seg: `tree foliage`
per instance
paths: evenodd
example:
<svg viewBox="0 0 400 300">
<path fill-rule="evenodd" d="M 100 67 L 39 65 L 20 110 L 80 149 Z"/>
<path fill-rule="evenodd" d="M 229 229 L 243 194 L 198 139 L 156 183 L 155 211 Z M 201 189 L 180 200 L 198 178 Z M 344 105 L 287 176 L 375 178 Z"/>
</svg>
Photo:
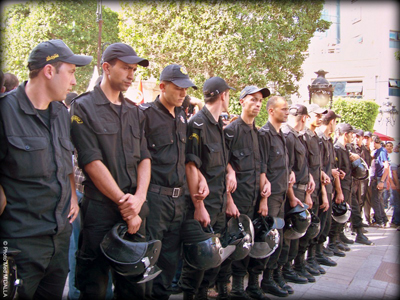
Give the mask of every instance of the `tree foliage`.
<svg viewBox="0 0 400 300">
<path fill-rule="evenodd" d="M 333 110 L 342 117 L 340 121 L 346 123 L 350 124 L 354 127 L 365 131 L 369 131 L 373 132 L 375 121 L 378 114 L 379 105 L 375 101 L 371 100 L 360 100 L 354 99 L 349 100 L 340 98 L 333 102 Z"/>
<path fill-rule="evenodd" d="M 199 87 L 211 76 L 219 76 L 227 80 L 228 84 L 236 88 L 237 92 L 231 92 L 232 98 L 237 98 L 240 91 L 246 85 L 268 86 L 273 94 L 289 95 L 295 93 L 298 88 L 295 83 L 303 76 L 302 65 L 305 58 L 302 53 L 307 50 L 309 42 L 315 31 L 323 31 L 329 28 L 330 23 L 320 19 L 323 1 L 294 1 L 284 0 L 254 1 L 250 0 L 234 1 L 201 1 L 197 0 L 175 1 L 148 0 L 122 3 L 122 9 L 120 27 L 120 39 L 133 46 L 140 54 L 149 59 L 151 66 L 147 69 L 138 69 L 144 78 L 152 76 L 158 78 L 161 71 L 167 64 L 176 63 L 185 66 L 190 76 Z M 194 95 L 201 98 L 201 88 Z"/>
<path fill-rule="evenodd" d="M 35 1 L 31 0 L 22 4 L 15 4 L 6 8 L 1 21 L 1 64 L 4 71 L 13 73 L 22 81 L 28 78 L 27 62 L 29 54 L 34 47 L 41 42 L 52 39 L 61 39 L 68 45 L 75 54 L 90 55 L 94 57 L 90 65 L 77 69 L 76 76 L 77 82 L 76 91 L 81 92 L 85 91 L 91 77 L 94 67 L 97 63 L 98 33 L 98 25 L 96 18 L 97 2 L 93 0 L 81 0 Z M 102 40 L 109 42 L 118 42 L 118 14 L 103 6 L 102 13 L 103 24 L 102 29 Z"/>
</svg>

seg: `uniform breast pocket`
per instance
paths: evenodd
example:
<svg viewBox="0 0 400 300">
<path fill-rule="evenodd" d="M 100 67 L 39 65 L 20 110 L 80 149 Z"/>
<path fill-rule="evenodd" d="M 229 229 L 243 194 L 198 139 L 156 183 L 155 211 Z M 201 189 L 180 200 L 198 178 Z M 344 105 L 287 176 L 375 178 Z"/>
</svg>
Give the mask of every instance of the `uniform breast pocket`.
<svg viewBox="0 0 400 300">
<path fill-rule="evenodd" d="M 251 170 L 255 168 L 254 157 L 252 154 L 252 150 L 249 148 L 242 148 L 244 149 L 239 149 L 232 151 L 233 159 L 232 164 L 233 162 L 233 166 L 237 171 L 241 172 Z"/>
<path fill-rule="evenodd" d="M 32 136 L 24 137 L 13 136 L 8 138 L 8 140 L 11 145 L 9 152 L 9 157 L 5 163 L 9 162 L 13 167 L 8 169 L 13 176 L 21 179 L 26 178 L 47 177 L 56 170 L 52 168 L 53 164 L 48 164 L 51 153 L 49 150 L 49 142 L 46 137 L 39 136 L 33 137 Z M 72 162 L 72 157 L 70 157 L 70 162 Z"/>
<path fill-rule="evenodd" d="M 223 149 L 221 144 L 217 143 L 211 143 L 205 145 L 206 149 L 206 160 L 207 166 L 211 168 L 223 165 Z"/>
<path fill-rule="evenodd" d="M 320 163 L 320 159 L 319 154 L 315 149 L 311 149 L 310 147 L 309 152 L 309 156 L 308 158 L 309 166 L 312 167 L 318 166 Z"/>
<path fill-rule="evenodd" d="M 171 135 L 164 132 L 157 134 L 148 137 L 148 147 L 152 155 L 152 158 L 155 164 L 171 164 L 171 162 L 176 162 L 177 156 L 177 151 L 171 151 L 171 147 L 174 143 L 173 139 Z"/>
<path fill-rule="evenodd" d="M 112 135 L 117 133 L 119 129 L 118 124 L 116 123 L 97 122 L 96 122 L 93 122 L 92 124 L 94 132 L 97 133 L 95 134 L 100 136 L 104 135 Z"/>
<path fill-rule="evenodd" d="M 270 164 L 269 164 L 272 169 L 281 169 L 285 168 L 286 164 L 284 159 L 285 157 L 285 152 L 282 150 L 276 147 L 272 146 L 270 149 L 269 160 L 270 160 Z"/>
<path fill-rule="evenodd" d="M 297 170 L 300 170 L 303 165 L 305 162 L 305 149 L 302 147 L 297 146 L 296 148 L 295 146 L 296 156 L 296 164 Z"/>
<path fill-rule="evenodd" d="M 65 175 L 71 174 L 73 171 L 72 158 L 72 153 L 74 149 L 73 145 L 69 139 L 70 138 L 64 138 L 60 137 L 59 139 L 61 146 L 61 157 L 63 165 L 66 171 Z"/>
<path fill-rule="evenodd" d="M 130 125 L 131 135 L 131 144 L 132 142 L 131 149 L 129 150 L 133 151 L 133 155 L 135 158 L 136 159 L 140 159 L 141 148 L 141 144 L 140 137 L 139 128 L 136 126 L 134 126 Z"/>
</svg>

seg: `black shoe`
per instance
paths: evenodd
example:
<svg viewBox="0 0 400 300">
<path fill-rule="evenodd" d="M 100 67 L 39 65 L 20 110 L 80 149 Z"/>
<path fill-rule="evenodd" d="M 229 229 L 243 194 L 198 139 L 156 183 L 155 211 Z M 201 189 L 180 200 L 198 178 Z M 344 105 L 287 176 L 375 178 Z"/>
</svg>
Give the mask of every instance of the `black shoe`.
<svg viewBox="0 0 400 300">
<path fill-rule="evenodd" d="M 182 290 L 180 286 L 176 284 L 172 286 L 171 287 L 171 293 L 175 295 L 175 294 L 179 294 L 182 293 Z"/>
<path fill-rule="evenodd" d="M 195 295 L 186 293 L 185 291 L 183 294 L 183 300 L 193 300 L 195 299 Z"/>
<path fill-rule="evenodd" d="M 316 260 L 316 257 L 312 257 L 307 259 L 307 265 L 312 267 L 313 269 L 318 270 L 321 275 L 326 274 L 325 268 L 324 270 Z"/>
<path fill-rule="evenodd" d="M 339 242 L 336 244 L 338 249 L 342 251 L 346 251 L 346 252 L 350 251 L 350 248 L 344 243 Z"/>
<path fill-rule="evenodd" d="M 323 254 L 326 256 L 330 257 L 334 256 L 334 254 L 332 250 L 331 250 L 327 247 L 323 247 Z"/>
<path fill-rule="evenodd" d="M 357 243 L 368 245 L 372 245 L 374 243 L 372 242 L 362 233 L 360 229 L 358 229 L 357 234 L 355 241 Z"/>
<path fill-rule="evenodd" d="M 245 292 L 244 287 L 244 277 L 240 276 L 232 276 L 232 289 L 229 295 L 230 300 L 252 300 L 252 298 Z"/>
<path fill-rule="evenodd" d="M 197 293 L 195 297 L 193 298 L 196 300 L 208 300 L 208 294 L 207 296 L 208 289 L 206 288 L 199 288 Z M 184 294 L 185 296 L 185 293 Z"/>
<path fill-rule="evenodd" d="M 293 288 L 289 285 L 288 285 L 283 276 L 282 271 L 282 266 L 278 266 L 278 268 L 274 270 L 274 272 L 273 276 L 274 280 L 282 289 L 286 290 L 289 294 L 293 294 L 294 292 Z"/>
<path fill-rule="evenodd" d="M 364 227 L 369 227 L 369 224 L 365 223 L 362 223 L 361 226 Z"/>
<path fill-rule="evenodd" d="M 316 261 L 321 265 L 332 266 L 337 266 L 337 263 L 333 260 L 323 254 L 318 254 L 317 252 L 316 257 Z"/>
<path fill-rule="evenodd" d="M 339 241 L 340 241 L 346 244 L 354 244 L 354 241 L 350 239 L 348 239 L 344 233 L 345 232 L 341 232 L 339 235 Z"/>
<path fill-rule="evenodd" d="M 248 285 L 246 289 L 246 293 L 253 299 L 262 300 L 270 300 L 270 298 L 268 298 L 260 287 L 259 281 L 258 279 L 258 275 L 250 273 L 249 276 Z"/>
<path fill-rule="evenodd" d="M 304 284 L 308 283 L 308 279 L 302 276 L 301 276 L 296 272 L 295 271 L 290 263 L 288 263 L 283 266 L 282 273 L 283 277 L 287 282 L 291 282 L 299 284 Z"/>
<path fill-rule="evenodd" d="M 308 280 L 309 283 L 312 283 L 316 281 L 315 277 L 308 272 L 305 268 L 305 265 L 301 265 L 297 266 L 295 265 L 294 269 L 297 274 L 304 277 Z"/>
<path fill-rule="evenodd" d="M 318 269 L 316 269 L 311 265 L 306 262 L 305 263 L 305 268 L 307 272 L 314 276 L 318 276 L 321 275 L 321 274 Z"/>
<path fill-rule="evenodd" d="M 217 289 L 218 293 L 217 300 L 229 300 L 229 295 L 228 291 L 227 284 L 226 282 L 217 282 Z"/>
<path fill-rule="evenodd" d="M 328 246 L 328 250 L 329 248 L 333 253 L 335 256 L 344 257 L 347 255 L 344 252 L 340 251 L 336 245 L 337 244 L 329 244 Z"/>
<path fill-rule="evenodd" d="M 273 274 L 274 270 L 270 269 L 265 269 L 264 273 L 264 277 L 261 283 L 261 287 L 264 292 L 267 293 L 280 297 L 285 297 L 289 296 L 289 292 L 283 289 L 275 282 L 273 278 Z"/>
</svg>

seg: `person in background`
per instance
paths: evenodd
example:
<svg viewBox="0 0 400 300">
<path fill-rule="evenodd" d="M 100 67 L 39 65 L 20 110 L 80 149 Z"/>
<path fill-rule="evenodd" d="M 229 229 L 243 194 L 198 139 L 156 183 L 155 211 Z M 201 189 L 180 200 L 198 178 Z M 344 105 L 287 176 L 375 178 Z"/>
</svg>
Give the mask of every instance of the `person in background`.
<svg viewBox="0 0 400 300">
<path fill-rule="evenodd" d="M 16 75 L 9 73 L 5 73 L 4 76 L 4 80 L 5 92 L 8 92 L 17 88 L 19 84 L 19 81 Z"/>
<path fill-rule="evenodd" d="M 4 74 L 0 69 L 0 95 L 4 93 L 6 89 L 6 87 L 4 85 L 5 80 L 4 75 Z"/>
</svg>

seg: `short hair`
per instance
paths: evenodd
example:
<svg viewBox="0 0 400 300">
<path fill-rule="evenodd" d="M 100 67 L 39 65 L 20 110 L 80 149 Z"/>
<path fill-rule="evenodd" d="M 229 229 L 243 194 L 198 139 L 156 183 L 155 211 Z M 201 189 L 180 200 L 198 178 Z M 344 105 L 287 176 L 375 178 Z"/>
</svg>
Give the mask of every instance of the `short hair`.
<svg viewBox="0 0 400 300">
<path fill-rule="evenodd" d="M 103 61 L 106 62 L 112 66 L 116 66 L 115 65 L 117 62 L 118 58 L 115 58 L 109 61 Z"/>
<path fill-rule="evenodd" d="M 36 69 L 31 69 L 31 63 L 28 63 L 29 74 L 29 78 L 32 79 L 36 77 L 37 77 L 40 72 L 44 67 L 43 67 Z M 55 68 L 57 75 L 61 66 L 64 62 L 60 61 L 59 61 L 55 62 L 50 64 Z"/>
<path fill-rule="evenodd" d="M 322 119 L 322 125 L 327 126 L 332 120 L 336 120 L 336 118 L 327 119 L 323 118 Z"/>
<path fill-rule="evenodd" d="M 390 145 L 394 146 L 392 142 L 391 141 L 387 141 L 385 144 L 385 146 L 389 144 L 392 144 Z"/>
<path fill-rule="evenodd" d="M 381 140 L 378 136 L 374 135 L 372 137 L 372 141 L 375 143 L 381 143 Z"/>
<path fill-rule="evenodd" d="M 4 74 L 1 69 L 0 72 L 0 90 L 4 85 L 5 79 Z"/>
<path fill-rule="evenodd" d="M 230 89 L 227 89 L 221 93 L 218 94 L 213 96 L 208 97 L 204 97 L 204 102 L 207 103 L 211 104 L 215 102 L 220 96 L 223 93 L 229 90 Z"/>
<path fill-rule="evenodd" d="M 19 81 L 16 75 L 9 73 L 5 73 L 4 76 L 4 84 L 3 84 L 6 88 L 5 92 L 11 91 L 13 89 L 17 86 L 19 85 Z"/>
<path fill-rule="evenodd" d="M 267 102 L 266 107 L 266 108 L 268 112 L 269 108 L 274 108 L 279 100 L 283 100 L 286 101 L 286 99 L 284 97 L 280 96 L 273 96 L 269 98 Z"/>
</svg>

